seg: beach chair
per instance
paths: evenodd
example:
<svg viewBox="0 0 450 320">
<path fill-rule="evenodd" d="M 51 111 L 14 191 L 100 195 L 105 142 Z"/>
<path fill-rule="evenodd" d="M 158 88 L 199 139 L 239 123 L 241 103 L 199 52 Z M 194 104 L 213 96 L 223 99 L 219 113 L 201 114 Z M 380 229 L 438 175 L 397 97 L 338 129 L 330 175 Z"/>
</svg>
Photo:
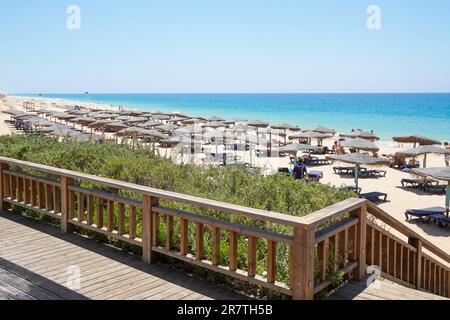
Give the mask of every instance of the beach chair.
<svg viewBox="0 0 450 320">
<path fill-rule="evenodd" d="M 447 216 L 443 214 L 435 214 L 431 216 L 431 218 L 436 224 L 437 222 L 440 228 L 444 228 L 448 226 L 450 226 L 450 217 Z"/>
<path fill-rule="evenodd" d="M 383 170 L 365 170 L 367 171 L 362 171 L 361 174 L 362 177 L 386 177 L 387 173 L 387 171 Z"/>
<path fill-rule="evenodd" d="M 369 193 L 360 194 L 359 197 L 359 198 L 367 200 L 373 202 L 387 202 L 387 197 L 389 196 L 385 193 L 379 192 L 371 192 Z"/>
<path fill-rule="evenodd" d="M 360 187 L 356 188 L 356 186 L 352 185 L 348 186 L 345 186 L 340 189 L 342 189 L 352 192 L 353 192 L 359 195 L 362 191 L 362 188 Z"/>
<path fill-rule="evenodd" d="M 445 194 L 447 189 L 447 185 L 440 185 L 439 182 L 438 182 L 430 181 L 432 182 L 424 183 L 423 186 L 423 190 L 428 193 L 439 194 Z"/>
<path fill-rule="evenodd" d="M 356 167 L 349 167 L 335 166 L 337 167 L 333 167 L 333 171 L 337 174 L 344 175 L 350 174 L 354 174 L 355 168 Z M 365 172 L 366 170 L 367 172 L 367 168 L 361 167 L 360 170 L 360 174 Z"/>
<path fill-rule="evenodd" d="M 407 221 L 411 219 L 412 217 L 416 217 L 420 219 L 420 221 L 425 222 L 429 222 L 435 214 L 436 215 L 441 215 L 445 216 L 447 209 L 442 207 L 431 207 L 433 208 L 419 209 L 410 209 L 405 212 L 405 216 Z"/>
<path fill-rule="evenodd" d="M 308 172 L 308 175 L 311 180 L 314 181 L 320 182 L 320 181 L 323 177 L 323 172 L 319 171 L 312 171 Z"/>
</svg>

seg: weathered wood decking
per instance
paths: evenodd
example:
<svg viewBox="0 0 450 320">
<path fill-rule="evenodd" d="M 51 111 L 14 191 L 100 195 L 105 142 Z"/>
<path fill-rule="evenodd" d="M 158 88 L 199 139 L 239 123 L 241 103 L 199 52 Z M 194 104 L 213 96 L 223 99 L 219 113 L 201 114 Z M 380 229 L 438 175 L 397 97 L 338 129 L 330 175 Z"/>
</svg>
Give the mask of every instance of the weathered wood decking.
<svg viewBox="0 0 450 320">
<path fill-rule="evenodd" d="M 446 298 L 435 295 L 429 293 L 408 288 L 384 279 L 376 280 L 374 284 L 369 287 L 368 288 L 365 281 L 357 282 L 352 282 L 348 283 L 331 296 L 329 300 L 447 300 Z"/>
<path fill-rule="evenodd" d="M 177 300 L 184 299 L 195 300 L 220 299 L 224 300 L 235 299 L 245 299 L 246 297 L 224 289 L 214 284 L 159 264 L 147 265 L 138 257 L 93 241 L 74 234 L 64 234 L 56 227 L 21 216 L 5 212 L 0 212 L 0 299 L 54 299 L 58 300 L 65 299 L 75 300 L 88 299 L 138 299 Z M 70 267 L 80 268 L 80 289 L 67 289 L 70 279 Z"/>
</svg>

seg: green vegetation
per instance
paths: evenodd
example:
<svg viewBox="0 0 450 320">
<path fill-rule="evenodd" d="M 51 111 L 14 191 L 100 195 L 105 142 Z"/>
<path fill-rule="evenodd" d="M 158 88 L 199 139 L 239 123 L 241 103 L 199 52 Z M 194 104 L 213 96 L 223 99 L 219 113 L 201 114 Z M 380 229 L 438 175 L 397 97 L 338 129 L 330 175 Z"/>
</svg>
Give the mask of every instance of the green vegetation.
<svg viewBox="0 0 450 320">
<path fill-rule="evenodd" d="M 245 168 L 231 166 L 215 168 L 173 164 L 170 160 L 162 159 L 150 150 L 143 148 L 132 149 L 111 143 L 99 144 L 82 144 L 71 141 L 58 142 L 57 139 L 16 135 L 0 137 L 0 155 L 8 157 L 111 178 L 147 186 L 215 200 L 297 216 L 303 216 L 351 197 L 352 194 L 327 185 L 297 181 L 283 174 L 267 176 L 248 172 Z M 292 230 L 284 226 L 252 221 L 245 218 L 165 201 L 163 206 L 186 210 L 242 224 L 249 224 L 286 234 L 292 234 Z M 289 254 L 287 246 L 279 245 L 277 249 L 277 280 L 288 283 Z M 267 245 L 265 241 L 259 239 L 257 254 L 257 270 L 260 275 L 265 270 Z M 238 242 L 238 267 L 246 271 L 247 251 L 245 240 L 242 236 Z M 228 255 L 227 234 L 223 234 L 221 243 L 222 263 L 226 265 Z M 211 243 L 210 234 L 205 232 L 205 254 L 207 259 L 211 254 Z M 85 187 L 98 188 L 112 192 L 117 192 L 129 197 L 137 198 L 140 196 L 82 183 Z M 194 247 L 194 225 L 189 225 L 190 247 Z M 177 221 L 175 221 L 174 245 L 179 244 L 179 237 Z M 163 220 L 161 221 L 160 236 L 164 240 Z M 140 233 L 140 220 L 138 220 L 138 236 Z"/>
</svg>

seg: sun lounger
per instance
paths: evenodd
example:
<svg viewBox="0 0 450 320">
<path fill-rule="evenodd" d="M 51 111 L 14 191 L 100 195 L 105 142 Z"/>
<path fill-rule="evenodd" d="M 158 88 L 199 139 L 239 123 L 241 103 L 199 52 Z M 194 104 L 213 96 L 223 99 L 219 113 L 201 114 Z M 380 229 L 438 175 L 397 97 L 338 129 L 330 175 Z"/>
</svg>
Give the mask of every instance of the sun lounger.
<svg viewBox="0 0 450 320">
<path fill-rule="evenodd" d="M 348 186 L 346 186 L 342 187 L 342 189 L 359 194 L 362 192 L 362 188 L 360 187 L 356 188 L 356 186 L 352 185 Z"/>
<path fill-rule="evenodd" d="M 356 167 L 346 167 L 336 166 L 338 167 L 333 167 L 334 172 L 337 174 L 343 175 L 346 174 L 354 174 L 355 168 Z M 360 173 L 367 171 L 367 168 L 360 167 Z"/>
<path fill-rule="evenodd" d="M 405 216 L 407 221 L 413 217 L 418 217 L 423 222 L 427 222 L 431 219 L 433 215 L 444 215 L 447 211 L 447 209 L 442 207 L 432 207 L 434 208 L 420 209 L 410 209 L 405 212 Z"/>
<path fill-rule="evenodd" d="M 387 196 L 389 196 L 385 193 L 379 192 L 371 192 L 369 193 L 361 194 L 360 193 L 359 198 L 371 201 L 372 202 L 382 201 L 385 202 L 387 201 Z"/>
<path fill-rule="evenodd" d="M 443 214 L 434 214 L 436 215 L 432 215 L 431 218 L 432 219 L 437 223 L 438 223 L 439 227 L 443 228 L 449 226 L 450 226 L 450 217 L 447 216 Z"/>
<path fill-rule="evenodd" d="M 430 182 L 423 185 L 423 189 L 425 192 L 432 193 L 441 194 L 441 193 L 445 194 L 447 187 L 447 185 L 439 185 L 437 182 L 435 183 Z"/>
<path fill-rule="evenodd" d="M 360 177 L 386 177 L 387 173 L 387 171 L 383 170 L 367 170 L 365 171 L 361 171 L 360 175 L 362 176 Z"/>
<path fill-rule="evenodd" d="M 310 157 L 310 158 L 305 160 L 305 162 L 307 165 L 316 166 L 324 165 L 328 165 L 331 163 L 326 159 L 321 159 L 317 157 Z"/>
<path fill-rule="evenodd" d="M 319 171 L 312 171 L 308 172 L 308 175 L 311 180 L 319 182 L 323 177 L 323 172 Z"/>
</svg>

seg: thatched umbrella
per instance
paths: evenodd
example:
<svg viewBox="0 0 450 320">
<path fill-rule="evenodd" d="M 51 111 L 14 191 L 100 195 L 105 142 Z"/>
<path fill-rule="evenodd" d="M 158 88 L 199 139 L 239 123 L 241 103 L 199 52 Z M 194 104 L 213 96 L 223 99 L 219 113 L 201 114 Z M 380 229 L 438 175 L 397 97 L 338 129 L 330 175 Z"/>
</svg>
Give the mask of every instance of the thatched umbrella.
<svg viewBox="0 0 450 320">
<path fill-rule="evenodd" d="M 204 127 L 215 128 L 228 127 L 224 122 L 214 121 L 212 121 L 202 125 Z"/>
<path fill-rule="evenodd" d="M 360 168 L 361 165 L 389 165 L 390 161 L 389 159 L 373 157 L 366 155 L 358 153 L 353 153 L 352 154 L 338 155 L 334 155 L 330 158 L 336 161 L 340 161 L 345 163 L 354 164 L 355 166 L 354 175 L 355 173 L 355 181 L 356 189 L 358 189 L 359 185 L 358 181 Z"/>
<path fill-rule="evenodd" d="M 292 143 L 292 144 L 278 148 L 278 152 L 281 153 L 286 153 L 291 154 L 294 156 L 295 160 L 295 164 L 297 164 L 298 159 L 298 152 L 304 152 L 308 151 L 317 152 L 321 150 L 321 148 L 316 146 L 314 146 L 307 144 Z"/>
<path fill-rule="evenodd" d="M 287 130 L 294 131 L 300 131 L 301 129 L 297 126 L 292 125 L 287 123 L 281 123 L 283 124 L 279 124 L 271 125 L 271 128 L 281 130 L 283 130 L 284 134 L 284 142 L 287 143 Z"/>
<path fill-rule="evenodd" d="M 36 117 L 34 118 L 28 119 L 23 122 L 27 122 L 33 125 L 33 126 L 40 127 L 48 127 L 53 125 L 55 124 L 45 119 L 40 118 Z"/>
<path fill-rule="evenodd" d="M 205 120 L 198 118 L 189 118 L 191 119 L 187 119 L 183 121 L 180 122 L 184 125 L 192 125 L 200 123 L 204 123 L 205 121 Z"/>
<path fill-rule="evenodd" d="M 172 117 L 168 115 L 164 114 L 157 114 L 152 116 L 152 118 L 155 120 L 159 120 L 163 121 L 172 119 Z"/>
<path fill-rule="evenodd" d="M 131 119 L 130 116 L 125 115 L 121 115 L 117 117 L 115 117 L 115 120 L 120 121 L 126 121 Z"/>
<path fill-rule="evenodd" d="M 447 182 L 448 186 L 447 185 L 446 196 L 445 204 L 447 211 L 447 216 L 449 216 L 450 208 L 450 167 L 445 167 L 441 168 L 435 168 L 413 169 L 410 173 L 416 174 L 420 176 L 433 178 L 434 179 L 443 181 Z"/>
<path fill-rule="evenodd" d="M 336 132 L 335 130 L 321 125 L 319 125 L 311 129 L 303 130 L 306 131 L 310 131 L 314 132 L 330 134 L 334 135 Z"/>
<path fill-rule="evenodd" d="M 74 130 L 70 127 L 66 125 L 60 124 L 54 124 L 54 125 L 47 127 L 44 128 L 40 130 L 41 132 L 48 133 L 54 132 L 56 131 L 69 130 L 73 131 Z"/>
<path fill-rule="evenodd" d="M 208 119 L 206 119 L 210 122 L 219 122 L 226 121 L 222 118 L 217 116 L 214 116 L 212 117 Z"/>
<path fill-rule="evenodd" d="M 394 142 L 405 143 L 413 143 L 415 148 L 418 144 L 422 146 L 433 145 L 441 145 L 441 142 L 436 140 L 419 135 L 412 135 L 408 136 L 401 136 L 393 137 Z"/>
<path fill-rule="evenodd" d="M 150 120 L 146 122 L 141 124 L 138 124 L 139 127 L 148 128 L 159 126 L 161 125 L 161 123 L 154 120 Z"/>
<path fill-rule="evenodd" d="M 180 112 L 175 111 L 175 112 L 170 113 L 169 115 L 173 117 L 182 118 L 187 119 L 185 118 L 189 118 L 189 116 Z"/>
<path fill-rule="evenodd" d="M 316 139 L 318 140 L 318 144 L 320 147 L 321 143 L 322 145 L 323 139 L 330 138 L 332 137 L 332 135 L 327 133 L 322 133 L 309 131 L 307 132 L 302 132 L 294 134 L 289 137 L 290 140 L 299 139 L 308 139 L 308 140 L 311 145 L 311 139 Z"/>
<path fill-rule="evenodd" d="M 171 132 L 179 128 L 179 126 L 172 124 L 169 123 L 165 124 L 162 125 L 160 123 L 159 125 L 154 127 L 155 130 L 166 132 Z"/>
<path fill-rule="evenodd" d="M 115 118 L 115 115 L 114 114 L 102 113 L 101 114 L 97 114 L 93 116 L 96 119 L 100 119 L 98 120 L 105 119 L 111 119 Z"/>
<path fill-rule="evenodd" d="M 372 132 L 367 132 L 359 129 L 352 132 L 344 134 L 340 134 L 341 137 L 348 138 L 360 138 L 373 141 L 375 140 L 379 140 L 379 137 L 377 136 Z"/>
<path fill-rule="evenodd" d="M 166 121 L 169 123 L 174 123 L 181 122 L 189 118 L 187 117 L 174 117 L 169 120 Z"/>
<path fill-rule="evenodd" d="M 379 147 L 375 144 L 367 140 L 360 138 L 356 138 L 354 139 L 350 139 L 342 142 L 341 145 L 343 147 L 357 149 L 355 150 L 362 151 L 377 152 L 379 151 Z"/>
<path fill-rule="evenodd" d="M 130 124 L 143 123 L 147 121 L 147 118 L 141 117 L 136 117 L 132 118 L 130 118 L 127 120 L 123 122 Z"/>
<path fill-rule="evenodd" d="M 248 123 L 246 124 L 250 127 L 252 127 L 256 128 L 256 133 L 258 137 L 259 135 L 259 129 L 262 128 L 267 128 L 269 125 L 269 123 L 258 120 L 256 120 Z"/>
<path fill-rule="evenodd" d="M 96 122 L 98 121 L 94 118 L 86 117 L 79 117 L 71 120 L 71 122 L 76 123 L 82 125 L 82 126 L 91 124 L 92 123 Z"/>
<path fill-rule="evenodd" d="M 427 154 L 444 154 L 442 155 L 450 154 L 450 150 L 443 148 L 429 145 L 427 146 L 422 146 L 402 151 L 397 152 L 396 155 L 415 158 L 422 155 L 424 156 L 423 166 L 426 168 L 427 160 Z"/>
</svg>

